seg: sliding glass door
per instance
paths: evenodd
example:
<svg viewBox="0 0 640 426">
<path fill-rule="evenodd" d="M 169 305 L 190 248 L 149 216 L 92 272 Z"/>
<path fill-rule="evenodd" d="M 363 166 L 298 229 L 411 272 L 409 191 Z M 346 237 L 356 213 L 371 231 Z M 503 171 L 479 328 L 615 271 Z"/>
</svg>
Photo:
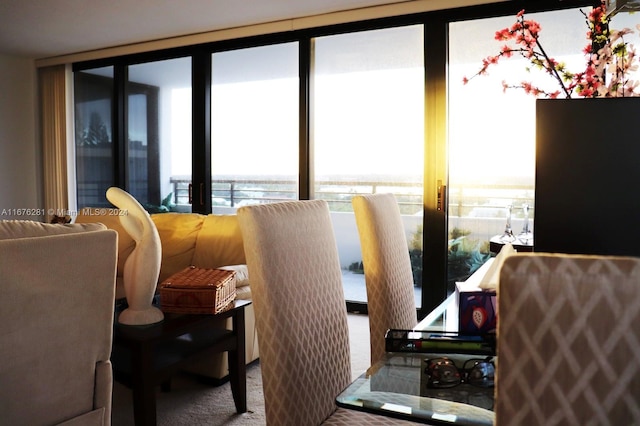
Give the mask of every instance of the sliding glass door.
<svg viewBox="0 0 640 426">
<path fill-rule="evenodd" d="M 533 238 L 520 235 L 526 222 L 531 231 L 535 225 L 534 185 L 535 181 L 535 98 L 521 90 L 503 90 L 503 81 L 514 85 L 526 81 L 555 90 L 557 85 L 550 76 L 542 72 L 529 72 L 530 62 L 520 57 L 503 58 L 499 65 L 490 68 L 488 73 L 474 78 L 465 85 L 462 81 L 478 72 L 484 58 L 498 53 L 505 42 L 494 41 L 495 31 L 512 26 L 516 19 L 514 15 L 506 17 L 480 19 L 450 23 L 449 27 L 448 144 L 449 157 L 448 266 L 448 292 L 455 290 L 455 281 L 463 281 L 496 252 L 490 253 L 490 239 L 499 239 L 509 227 L 515 239 L 512 244 L 524 244 L 522 238 Z M 582 51 L 587 42 L 581 13 L 577 8 L 568 10 L 527 14 L 526 18 L 537 21 L 544 29 L 540 36 L 545 50 L 557 60 L 566 64 L 569 69 L 584 70 L 584 58 Z"/>
<path fill-rule="evenodd" d="M 77 199 L 78 207 L 102 207 L 110 205 L 106 199 L 105 194 L 108 188 L 116 184 L 117 162 L 117 153 L 114 141 L 114 119 L 113 112 L 115 107 L 114 88 L 114 67 L 107 66 L 74 73 L 75 117 L 75 148 L 76 162 L 75 166 Z"/>
<path fill-rule="evenodd" d="M 399 202 L 407 235 L 407 250 L 412 256 L 417 307 L 421 305 L 420 289 L 422 285 L 422 234 L 424 146 L 424 88 L 423 25 L 357 32 L 315 38 L 312 43 L 311 98 L 311 118 L 312 198 L 327 200 L 330 205 L 339 248 L 346 298 L 351 301 L 367 302 L 359 240 L 351 203 L 354 194 L 393 193 Z"/>
<path fill-rule="evenodd" d="M 191 180 L 192 163 L 191 110 L 191 59 L 185 57 L 128 66 L 127 96 L 127 169 L 126 179 L 128 191 L 151 212 L 176 211 L 186 212 L 191 210 L 188 198 L 188 185 Z"/>
<path fill-rule="evenodd" d="M 346 298 L 361 307 L 366 297 L 359 238 L 351 205 L 353 194 L 393 193 L 400 204 L 413 271 L 417 305 L 428 313 L 491 256 L 489 240 L 504 231 L 510 210 L 510 225 L 515 235 L 523 229 L 526 211 L 530 217 L 530 230 L 535 226 L 534 183 L 534 98 L 517 91 L 502 93 L 502 79 L 518 82 L 529 77 L 522 62 L 510 60 L 463 86 L 463 77 L 475 74 L 486 56 L 497 53 L 502 46 L 494 41 L 495 32 L 514 23 L 518 7 L 512 1 L 248 37 L 74 64 L 76 83 L 76 150 L 79 205 L 102 205 L 106 188 L 114 184 L 130 191 L 152 211 L 192 211 L 200 213 L 232 213 L 241 205 L 299 199 L 327 199 L 337 237 Z M 560 1 L 528 2 L 528 15 L 543 25 L 545 49 L 569 66 L 582 59 L 586 28 L 578 7 L 590 2 L 570 0 Z M 624 16 L 624 26 L 633 26 L 635 21 Z M 573 9 L 539 12 L 568 7 Z"/>
<path fill-rule="evenodd" d="M 211 112 L 211 154 L 212 204 L 214 213 L 224 213 L 245 205 L 298 199 L 299 151 L 299 125 L 297 120 L 299 106 L 298 43 L 279 44 L 214 53 L 212 57 Z"/>
<path fill-rule="evenodd" d="M 188 186 L 191 179 L 191 125 L 191 59 L 187 57 L 124 66 L 120 65 L 75 72 L 75 138 L 77 191 L 78 207 L 110 205 L 105 196 L 106 190 L 111 186 L 119 186 L 131 193 L 149 212 L 180 211 L 191 211 L 188 196 Z"/>
</svg>

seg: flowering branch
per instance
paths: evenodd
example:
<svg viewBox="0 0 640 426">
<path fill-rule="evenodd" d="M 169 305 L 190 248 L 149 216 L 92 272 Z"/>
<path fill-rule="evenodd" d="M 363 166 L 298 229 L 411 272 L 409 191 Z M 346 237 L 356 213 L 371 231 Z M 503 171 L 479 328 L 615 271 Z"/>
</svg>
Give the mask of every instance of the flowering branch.
<svg viewBox="0 0 640 426">
<path fill-rule="evenodd" d="M 609 26 L 609 19 L 606 14 L 606 5 L 603 0 L 600 6 L 593 9 L 588 15 L 581 11 L 586 18 L 588 29 L 587 36 L 590 42 L 583 51 L 587 58 L 586 70 L 575 74 L 566 69 L 565 65 L 549 56 L 540 42 L 540 25 L 536 21 L 524 19 L 524 9 L 518 13 L 516 22 L 510 27 L 495 32 L 495 39 L 499 41 L 511 42 L 516 45 L 505 44 L 497 55 L 485 58 L 479 71 L 470 78 L 464 77 L 462 83 L 467 84 L 470 80 L 480 75 L 486 75 L 489 67 L 496 64 L 503 58 L 509 58 L 516 54 L 528 60 L 534 67 L 542 70 L 551 76 L 558 84 L 560 90 L 548 91 L 526 81 L 516 84 L 509 84 L 503 81 L 503 90 L 514 89 L 523 89 L 527 94 L 556 98 L 562 94 L 569 99 L 574 92 L 583 97 L 612 96 L 630 96 L 637 95 L 638 82 L 628 79 L 629 73 L 638 69 L 638 58 L 634 47 L 623 40 L 624 35 L 631 34 L 632 30 L 610 31 Z M 607 85 L 607 74 L 612 75 Z M 532 71 L 529 66 L 526 71 Z"/>
</svg>

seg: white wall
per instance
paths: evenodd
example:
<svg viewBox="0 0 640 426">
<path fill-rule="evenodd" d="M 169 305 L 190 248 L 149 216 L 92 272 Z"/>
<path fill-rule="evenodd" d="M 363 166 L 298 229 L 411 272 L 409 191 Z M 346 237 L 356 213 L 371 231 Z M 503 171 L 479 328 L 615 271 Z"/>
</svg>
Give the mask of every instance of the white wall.
<svg viewBox="0 0 640 426">
<path fill-rule="evenodd" d="M 0 219 L 29 219 L 42 220 L 42 215 L 24 216 L 26 209 L 36 210 L 43 207 L 41 177 L 40 149 L 37 139 L 37 107 L 36 100 L 37 90 L 35 64 L 32 59 L 0 55 L 0 125 Z"/>
</svg>

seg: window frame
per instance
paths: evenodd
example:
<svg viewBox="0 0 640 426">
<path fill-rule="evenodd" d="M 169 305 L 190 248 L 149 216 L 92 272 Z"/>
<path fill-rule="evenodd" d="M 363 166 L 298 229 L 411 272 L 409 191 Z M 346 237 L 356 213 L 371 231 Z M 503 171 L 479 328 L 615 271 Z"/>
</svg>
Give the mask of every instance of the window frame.
<svg viewBox="0 0 640 426">
<path fill-rule="evenodd" d="M 311 156 L 313 151 L 310 140 L 310 125 L 312 38 L 323 36 L 419 24 L 424 25 L 425 85 L 425 145 L 424 154 L 423 275 L 422 304 L 417 317 L 422 318 L 447 298 L 447 209 L 437 209 L 438 186 L 447 185 L 447 48 L 448 26 L 449 22 L 513 15 L 525 8 L 529 13 L 599 5 L 597 0 L 517 0 L 367 20 L 207 43 L 74 63 L 72 67 L 73 72 L 114 65 L 114 87 L 113 136 L 116 185 L 127 190 L 126 167 L 126 67 L 134 64 L 188 56 L 192 58 L 192 169 L 193 188 L 206 194 L 211 192 L 211 55 L 217 52 L 282 43 L 297 42 L 299 47 L 299 187 L 299 200 L 313 198 Z M 195 196 L 192 212 L 207 214 L 212 211 L 211 198 Z M 346 303 L 351 311 L 366 312 L 366 303 Z"/>
</svg>

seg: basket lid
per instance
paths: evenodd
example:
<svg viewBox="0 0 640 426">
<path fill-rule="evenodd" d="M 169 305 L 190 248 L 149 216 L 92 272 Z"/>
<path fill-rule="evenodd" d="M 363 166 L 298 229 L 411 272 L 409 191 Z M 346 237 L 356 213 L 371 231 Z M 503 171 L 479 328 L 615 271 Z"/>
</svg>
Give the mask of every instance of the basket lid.
<svg viewBox="0 0 640 426">
<path fill-rule="evenodd" d="M 194 266 L 190 266 L 176 273 L 164 280 L 161 284 L 161 288 L 213 288 L 223 286 L 235 278 L 235 271 L 230 270 L 199 268 Z"/>
</svg>

